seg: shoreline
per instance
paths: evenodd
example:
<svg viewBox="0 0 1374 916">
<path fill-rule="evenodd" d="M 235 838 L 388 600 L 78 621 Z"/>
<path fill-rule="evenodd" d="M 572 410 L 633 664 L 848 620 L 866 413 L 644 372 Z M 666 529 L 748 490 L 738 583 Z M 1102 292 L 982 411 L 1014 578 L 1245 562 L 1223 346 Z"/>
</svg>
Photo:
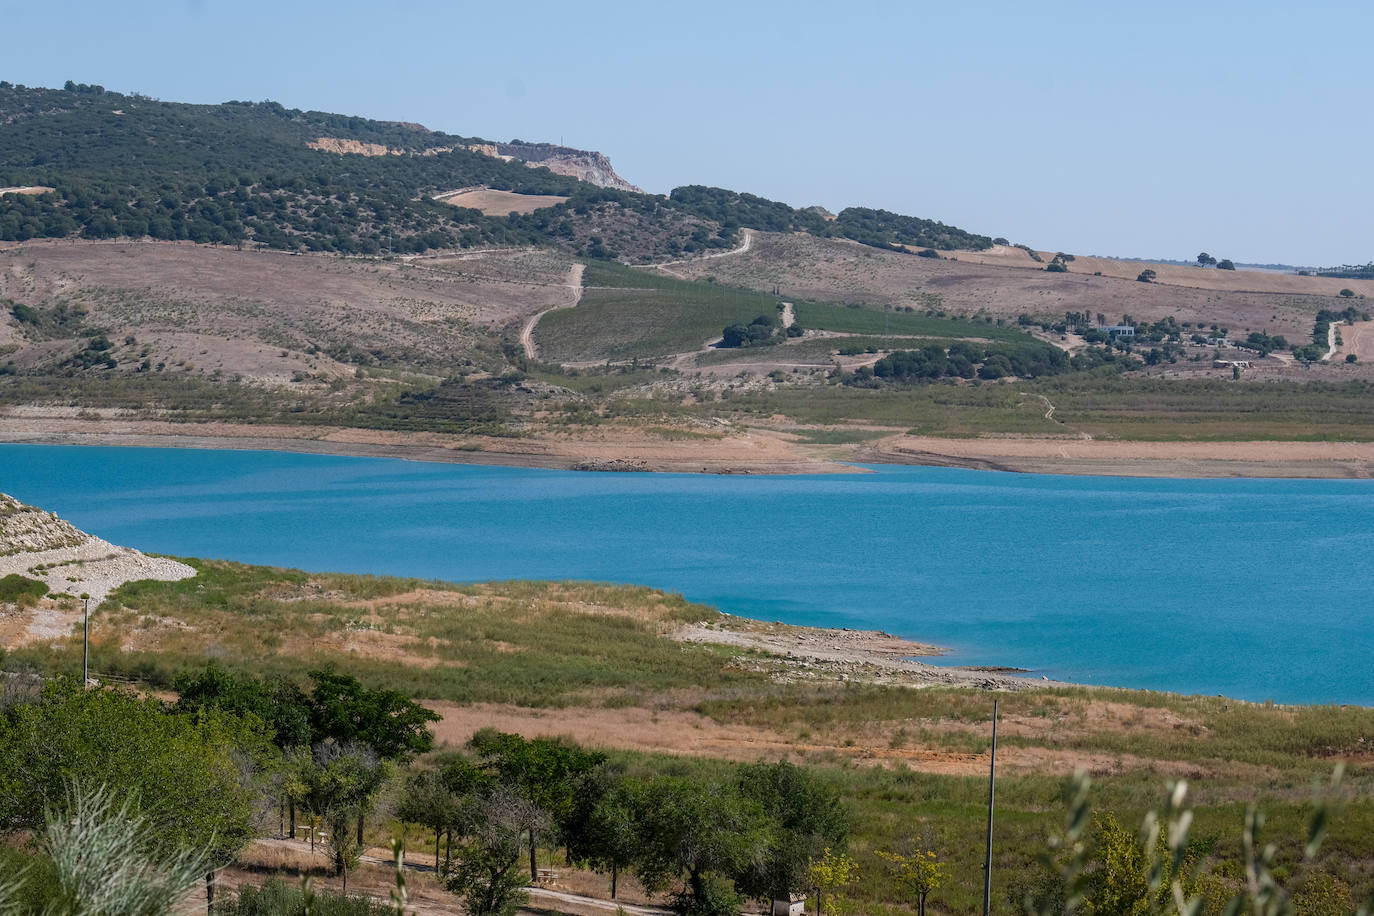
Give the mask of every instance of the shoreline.
<svg viewBox="0 0 1374 916">
<path fill-rule="evenodd" d="M 949 649 L 876 630 L 808 626 L 758 620 L 722 612 L 719 621 L 688 625 L 671 634 L 672 639 L 686 643 L 724 645 L 766 653 L 775 663 L 771 666 L 760 666 L 784 681 L 826 680 L 850 681 L 915 687 L 959 686 L 993 690 L 1024 690 L 1039 687 L 1078 686 L 1067 682 L 1050 681 L 1047 677 L 1031 678 L 1031 670 L 1004 666 L 939 666 L 920 660 L 946 655 Z"/>
<path fill-rule="evenodd" d="M 588 471 L 782 475 L 867 473 L 862 464 L 922 466 L 1050 475 L 1200 479 L 1235 478 L 1290 479 L 1374 479 L 1374 443 L 1282 440 L 1229 442 L 1062 439 L 1005 436 L 961 439 L 895 435 L 858 445 L 809 446 L 793 441 L 786 431 L 755 427 L 742 433 L 683 440 L 663 439 L 629 428 L 598 430 L 582 436 L 490 437 L 313 426 L 275 426 L 213 422 L 198 424 L 0 415 L 0 444 L 259 450 L 450 463 Z"/>
</svg>

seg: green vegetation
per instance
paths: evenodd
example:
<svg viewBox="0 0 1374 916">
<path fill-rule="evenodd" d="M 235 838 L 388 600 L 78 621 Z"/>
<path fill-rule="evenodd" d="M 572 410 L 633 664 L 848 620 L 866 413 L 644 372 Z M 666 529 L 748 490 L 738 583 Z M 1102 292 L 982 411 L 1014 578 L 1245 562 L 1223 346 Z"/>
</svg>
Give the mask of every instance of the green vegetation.
<svg viewBox="0 0 1374 916">
<path fill-rule="evenodd" d="M 977 913 L 986 782 L 978 761 L 987 748 L 988 696 L 979 691 L 816 680 L 788 683 L 771 678 L 792 664 L 776 657 L 669 642 L 661 628 L 717 616 L 712 611 L 651 590 L 593 585 L 513 583 L 463 587 L 411 580 L 314 574 L 200 562 L 195 580 L 126 586 L 99 609 L 95 632 L 137 636 L 166 669 L 182 667 L 177 704 L 58 683 L 40 697 L 9 691 L 0 723 L 0 808 L 17 836 L 45 829 L 40 798 L 64 805 L 63 772 L 105 783 L 171 847 L 194 854 L 212 832 L 221 851 L 245 842 L 240 811 L 269 809 L 276 830 L 276 799 L 330 829 L 325 852 L 341 877 L 354 868 L 358 820 L 368 813 L 370 843 L 399 834 L 435 855 L 442 876 L 474 912 L 505 913 L 523 892 L 532 841 L 541 865 L 573 863 L 664 889 L 682 913 L 721 913 L 739 900 L 820 887 L 824 862 L 849 861 L 845 880 L 825 885 L 824 901 L 881 916 L 917 909 L 924 894 L 937 912 Z M 1284 708 L 1212 698 L 1098 689 L 1044 688 L 1002 694 L 1007 759 L 1024 761 L 999 780 L 995 888 L 998 909 L 1063 885 L 1062 860 L 1046 874 L 1040 852 L 1061 821 L 1062 779 L 1033 760 L 1111 760 L 1093 795 L 1098 818 L 1080 817 L 1088 900 L 1139 899 L 1135 874 L 1151 846 L 1133 847 L 1123 824 L 1138 823 L 1162 792 L 1161 770 L 1194 773 L 1198 802 L 1188 848 L 1209 872 L 1204 915 L 1219 916 L 1247 854 L 1238 832 L 1247 803 L 1259 802 L 1277 839 L 1273 872 L 1297 901 L 1358 900 L 1374 889 L 1365 864 L 1374 854 L 1374 811 L 1363 753 L 1374 726 L 1374 710 L 1337 707 Z M 752 765 L 707 758 L 585 749 L 566 741 L 482 731 L 461 754 L 427 752 L 429 714 L 409 696 L 437 696 L 539 705 L 565 703 L 695 716 L 703 735 L 746 734 L 791 745 L 793 763 Z M 1349 758 L 1347 799 L 1318 854 L 1305 858 L 1306 787 Z M 276 885 L 215 903 L 229 913 L 275 913 L 300 903 L 298 892 Z M 12 651 L 3 658 L 10 672 L 32 663 L 69 671 L 79 660 L 79 643 L 46 652 Z M 946 776 L 907 768 L 926 759 L 968 760 L 974 764 Z M 0 853 L 0 881 L 33 858 L 20 844 Z M 376 664 L 354 650 L 372 639 L 388 647 L 395 664 Z M 452 694 L 453 671 L 471 667 L 482 689 Z M 347 664 L 348 675 L 316 669 L 303 684 L 298 672 L 310 662 Z M 374 912 L 331 898 L 318 912 Z M 397 788 L 395 822 L 375 802 Z M 438 620 L 451 635 L 422 655 Z M 203 654 L 210 639 L 225 661 L 206 669 Z M 607 679 L 601 663 L 628 666 L 626 677 Z M 101 662 L 120 656 L 110 643 L 97 643 Z M 422 678 L 407 681 L 404 669 L 422 666 Z"/>
<path fill-rule="evenodd" d="M 563 706 L 575 701 L 581 691 L 668 690 L 713 680 L 728 684 L 746 676 L 728 666 L 733 653 L 680 648 L 664 657 L 660 626 L 713 618 L 713 610 L 655 590 L 516 582 L 478 586 L 317 574 L 190 559 L 201 574 L 181 582 L 139 582 L 122 586 L 102 605 L 91 649 L 91 669 L 172 687 L 178 675 L 202 667 L 205 632 L 221 632 L 217 650 L 225 669 L 288 677 L 347 658 L 349 671 L 364 681 L 412 696 L 466 702 L 511 702 L 536 706 Z M 196 630 L 150 628 L 145 634 L 153 648 L 125 652 L 115 636 L 123 627 L 135 627 L 147 614 L 185 621 Z M 32 647 L 12 650 L 6 657 L 11 665 L 30 664 L 47 671 L 63 671 L 68 650 Z M 374 658 L 348 655 L 345 648 L 354 639 L 390 649 Z M 359 622 L 369 614 L 383 614 L 388 623 L 375 634 Z M 579 610 L 581 602 L 634 612 L 599 615 Z M 349 595 L 347 601 L 321 598 L 321 589 Z M 374 611 L 359 602 L 386 598 Z"/>
<path fill-rule="evenodd" d="M 723 326 L 749 323 L 756 315 L 775 312 L 775 299 L 759 293 L 704 283 L 679 280 L 659 273 L 594 262 L 585 269 L 583 297 L 576 307 L 552 312 L 542 318 L 536 330 L 536 341 L 547 358 L 566 361 L 645 359 L 698 349 L 718 337 Z"/>
<path fill-rule="evenodd" d="M 860 335 L 909 335 L 946 339 L 975 338 L 997 340 L 1025 340 L 1028 336 L 1020 329 L 1001 325 L 991 320 L 984 321 L 900 310 L 883 310 L 855 305 L 844 306 L 810 302 L 797 302 L 794 307 L 798 323 L 808 329 Z"/>
<path fill-rule="evenodd" d="M 848 386 L 790 387 L 739 393 L 709 406 L 714 415 L 764 423 L 778 413 L 806 425 L 876 424 L 903 426 L 918 434 L 955 437 L 1004 432 L 1063 434 L 1087 433 L 1096 437 L 1146 441 L 1374 441 L 1374 387 L 1367 382 L 1277 382 L 1262 386 L 1234 385 L 1218 380 L 1168 380 L 1134 377 L 1100 370 L 1062 375 L 1018 384 L 883 386 L 873 389 Z M 1046 399 L 1056 407 L 1052 419 L 1045 419 Z"/>
<path fill-rule="evenodd" d="M 751 195 L 710 188 L 681 188 L 668 197 L 604 189 L 536 168 L 471 151 L 467 146 L 485 141 L 429 131 L 415 126 L 284 107 L 274 102 L 188 105 L 107 91 L 99 86 L 71 84 L 61 91 L 0 84 L 0 118 L 8 127 L 0 141 L 0 184 L 53 187 L 49 194 L 0 196 L 0 241 L 77 236 L 88 238 L 151 238 L 372 255 L 487 244 L 552 244 L 590 258 L 672 256 L 734 245 L 741 225 L 771 230 L 784 227 L 891 248 L 903 244 L 956 248 L 987 248 L 989 240 L 937 222 L 859 208 L 846 209 L 836 221 Z M 568 202 L 522 216 L 490 217 L 429 199 L 436 192 L 478 185 L 524 193 L 568 196 Z M 344 155 L 312 149 L 307 144 L 321 137 L 352 140 L 397 151 L 399 155 Z"/>
<path fill-rule="evenodd" d="M 11 603 L 23 606 L 29 606 L 47 595 L 49 590 L 47 583 L 41 581 L 30 579 L 19 574 L 13 573 L 0 578 L 0 603 Z"/>
</svg>

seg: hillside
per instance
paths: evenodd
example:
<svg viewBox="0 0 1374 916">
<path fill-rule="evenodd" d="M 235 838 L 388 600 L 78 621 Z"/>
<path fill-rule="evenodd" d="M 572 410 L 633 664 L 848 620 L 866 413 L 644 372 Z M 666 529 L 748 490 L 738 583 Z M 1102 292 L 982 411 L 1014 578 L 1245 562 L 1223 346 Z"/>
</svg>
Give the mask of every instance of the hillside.
<svg viewBox="0 0 1374 916">
<path fill-rule="evenodd" d="M 754 196 L 716 189 L 680 189 L 667 197 L 644 194 L 619 177 L 602 154 L 539 143 L 500 143 L 428 130 L 420 125 L 285 108 L 271 101 L 196 105 L 167 102 L 70 83 L 63 91 L 0 84 L 0 188 L 51 188 L 47 193 L 0 194 L 0 242 L 57 237 L 162 239 L 355 254 L 410 253 L 459 247 L 541 244 L 592 257 L 646 260 L 733 246 L 741 227 L 772 229 L 784 227 L 886 246 L 909 244 L 980 248 L 991 240 L 929 221 L 863 209 L 844 210 L 835 221 Z M 562 203 L 515 217 L 446 206 L 433 196 L 472 187 L 569 198 Z"/>
<path fill-rule="evenodd" d="M 173 560 L 147 556 L 131 548 L 117 546 L 83 532 L 60 518 L 0 493 L 0 580 L 21 585 L 26 580 L 37 585 L 35 594 L 46 592 L 55 597 L 73 597 L 87 594 L 98 603 L 113 589 L 127 582 L 143 579 L 173 581 L 195 575 L 194 569 Z M 8 624 L 0 615 L 0 635 L 11 636 L 4 632 Z M 8 646 L 17 644 L 17 639 L 5 638 L 0 644 Z M 51 626 L 52 620 L 38 621 Z"/>
</svg>

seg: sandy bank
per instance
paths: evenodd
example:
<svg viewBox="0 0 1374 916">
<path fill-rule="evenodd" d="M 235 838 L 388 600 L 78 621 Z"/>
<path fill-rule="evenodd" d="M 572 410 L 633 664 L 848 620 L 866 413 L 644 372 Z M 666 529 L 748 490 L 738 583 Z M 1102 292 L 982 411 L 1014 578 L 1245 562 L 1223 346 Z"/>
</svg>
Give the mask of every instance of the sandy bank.
<svg viewBox="0 0 1374 916">
<path fill-rule="evenodd" d="M 269 450 L 475 464 L 568 469 L 734 474 L 785 474 L 854 473 L 855 469 L 831 458 L 808 454 L 769 430 L 685 438 L 663 438 L 626 428 L 596 429 L 581 435 L 535 435 L 505 438 L 310 426 L 282 426 L 217 423 L 190 424 L 159 421 L 90 420 L 61 417 L 0 416 L 0 443 Z"/>
<path fill-rule="evenodd" d="M 0 443 L 269 450 L 471 464 L 588 470 L 736 474 L 856 473 L 855 464 L 902 464 L 1067 475 L 1197 478 L 1374 478 L 1374 442 L 1253 441 L 1249 442 L 1162 442 L 1021 437 L 944 438 L 898 435 L 855 446 L 815 446 L 798 443 L 783 430 L 731 428 L 718 434 L 669 438 L 629 427 L 599 428 L 572 434 L 534 434 L 518 437 L 471 436 L 312 426 L 285 426 L 13 415 L 0 417 Z"/>
<path fill-rule="evenodd" d="M 1253 441 L 1249 442 L 1156 442 L 1023 437 L 952 439 L 896 435 L 857 449 L 854 460 L 870 463 L 893 463 L 1051 474 L 1191 478 L 1247 477 L 1254 478 L 1374 478 L 1374 442 Z"/>
<path fill-rule="evenodd" d="M 976 687 L 986 689 L 1026 689 L 1046 682 L 1009 676 L 1014 669 L 995 669 L 938 666 L 917 660 L 919 656 L 930 657 L 942 655 L 946 650 L 929 644 L 914 642 L 879 631 L 806 627 L 752 620 L 721 614 L 721 621 L 690 625 L 672 635 L 682 642 L 719 644 L 759 650 L 777 658 L 782 664 L 768 663 L 767 668 L 781 680 L 853 680 L 920 687 L 938 685 Z"/>
</svg>

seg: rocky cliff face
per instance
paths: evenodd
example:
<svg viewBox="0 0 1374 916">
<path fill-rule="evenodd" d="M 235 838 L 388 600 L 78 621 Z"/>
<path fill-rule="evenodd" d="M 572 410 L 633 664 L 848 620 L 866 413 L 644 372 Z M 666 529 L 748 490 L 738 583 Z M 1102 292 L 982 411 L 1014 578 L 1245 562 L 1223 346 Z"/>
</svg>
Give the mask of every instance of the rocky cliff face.
<svg viewBox="0 0 1374 916">
<path fill-rule="evenodd" d="M 542 143 L 483 143 L 466 146 L 470 151 L 505 160 L 518 159 L 533 167 L 544 167 L 557 174 L 568 176 L 605 188 L 642 193 L 642 189 L 626 181 L 616 173 L 608 158 L 601 153 Z M 451 151 L 454 147 L 429 147 L 417 150 L 411 149 L 390 148 L 382 145 L 341 138 L 320 137 L 306 143 L 310 148 L 326 152 L 370 156 L 401 155 L 407 154 L 429 156 Z M 421 125 L 412 125 L 418 130 L 425 130 Z"/>
<path fill-rule="evenodd" d="M 89 540 L 89 536 L 75 527 L 51 514 L 30 506 L 25 505 L 0 492 L 0 556 L 6 556 L 79 546 Z"/>
<path fill-rule="evenodd" d="M 582 180 L 606 188 L 642 193 L 642 189 L 626 181 L 616 173 L 608 158 L 601 153 L 548 144 L 518 143 L 500 143 L 493 144 L 499 156 L 520 159 L 532 166 L 546 167 L 553 172 Z"/>
</svg>

